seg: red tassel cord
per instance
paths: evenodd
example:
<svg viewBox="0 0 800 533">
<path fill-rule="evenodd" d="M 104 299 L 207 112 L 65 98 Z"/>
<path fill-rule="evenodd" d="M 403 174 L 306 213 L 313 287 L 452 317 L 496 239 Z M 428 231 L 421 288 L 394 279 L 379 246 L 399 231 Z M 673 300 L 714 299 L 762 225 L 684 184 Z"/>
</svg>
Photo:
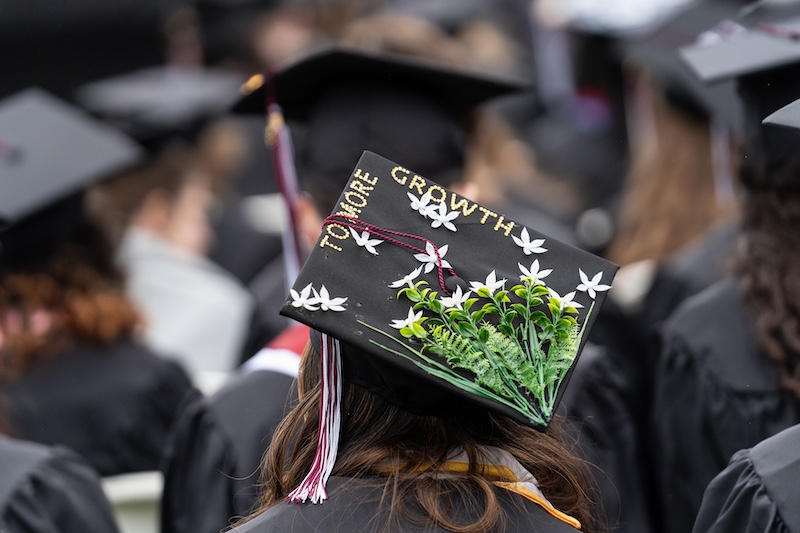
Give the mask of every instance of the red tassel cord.
<svg viewBox="0 0 800 533">
<path fill-rule="evenodd" d="M 320 411 L 317 449 L 311 469 L 299 486 L 286 497 L 289 501 L 297 503 L 304 503 L 308 500 L 315 504 L 320 503 L 327 499 L 326 484 L 331 474 L 336 460 L 341 426 L 341 393 L 342 385 L 340 344 L 338 340 L 321 332 L 322 360 L 322 374 Z"/>
</svg>

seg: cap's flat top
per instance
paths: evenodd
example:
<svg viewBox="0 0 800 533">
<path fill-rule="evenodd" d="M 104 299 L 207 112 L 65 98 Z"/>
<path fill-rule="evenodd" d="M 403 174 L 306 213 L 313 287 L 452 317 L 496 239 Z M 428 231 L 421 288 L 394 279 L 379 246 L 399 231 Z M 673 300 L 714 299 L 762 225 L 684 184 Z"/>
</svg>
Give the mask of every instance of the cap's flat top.
<svg viewBox="0 0 800 533">
<path fill-rule="evenodd" d="M 414 301 L 397 293 L 401 287 L 424 281 L 446 307 L 470 306 L 459 298 L 479 295 L 477 285 L 492 284 L 492 291 L 509 290 L 524 276 L 540 276 L 565 301 L 574 299 L 576 319 L 587 328 L 582 338 L 573 340 L 575 349 L 583 346 L 617 267 L 605 260 L 524 227 L 372 152 L 364 152 L 334 211 L 335 221 L 325 226 L 319 240 L 305 264 L 281 312 L 358 349 L 358 353 L 344 356 L 344 377 L 381 395 L 410 411 L 425 414 L 467 409 L 470 402 L 534 426 L 530 417 L 513 406 L 474 393 L 434 375 L 422 361 L 413 357 L 401 329 L 412 320 Z M 491 342 L 502 344 L 505 355 L 515 353 L 508 343 L 512 338 L 534 350 L 533 321 L 518 320 L 514 332 L 494 335 Z M 447 346 L 459 345 L 447 332 L 430 330 L 432 338 L 441 333 Z M 451 295 L 446 296 L 439 282 L 458 284 L 460 278 L 462 285 L 450 285 Z M 443 266 L 440 280 L 434 246 L 438 249 Z M 482 323 L 494 320 L 494 310 L 487 315 L 474 319 Z M 487 297 L 476 300 L 474 312 L 488 303 Z M 509 322 L 517 318 L 517 310 L 502 314 Z M 525 398 L 526 405 L 540 406 L 532 396 Z M 488 364 L 492 356 L 477 357 Z M 573 363 L 568 362 L 562 368 L 566 373 Z M 540 370 L 539 377 L 545 381 L 547 373 Z M 428 313 L 430 326 L 436 314 Z"/>
<path fill-rule="evenodd" d="M 762 121 L 762 124 L 796 129 L 800 129 L 800 99 L 799 99 L 779 109 L 768 116 Z M 800 94 L 800 88 L 797 93 Z"/>
<path fill-rule="evenodd" d="M 170 67 L 155 67 L 87 84 L 78 91 L 78 98 L 82 106 L 91 111 L 115 119 L 119 119 L 163 129 L 183 124 L 205 116 L 224 113 L 240 97 L 239 88 L 243 80 L 234 73 L 218 69 Z"/>
<path fill-rule="evenodd" d="M 71 106 L 38 89 L 30 89 L 0 102 L 0 226 L 13 225 L 36 211 L 113 173 L 135 164 L 142 156 L 142 151 L 134 142 L 109 126 L 97 122 Z"/>
<path fill-rule="evenodd" d="M 329 88 L 340 83 L 363 81 L 388 83 L 398 87 L 412 87 L 419 91 L 428 93 L 446 107 L 454 111 L 465 111 L 490 98 L 523 90 L 529 86 L 519 80 L 452 68 L 437 63 L 395 54 L 378 53 L 335 46 L 310 55 L 279 70 L 274 77 L 275 96 L 288 117 L 303 118 L 319 97 Z M 236 105 L 233 111 L 264 114 L 266 94 L 263 86 L 251 93 Z"/>
<path fill-rule="evenodd" d="M 700 79 L 707 83 L 745 76 L 792 64 L 800 61 L 800 18 L 792 18 L 787 20 L 763 25 L 756 24 L 745 33 L 724 38 L 714 44 L 698 44 L 682 48 L 679 52 L 681 56 Z"/>
</svg>

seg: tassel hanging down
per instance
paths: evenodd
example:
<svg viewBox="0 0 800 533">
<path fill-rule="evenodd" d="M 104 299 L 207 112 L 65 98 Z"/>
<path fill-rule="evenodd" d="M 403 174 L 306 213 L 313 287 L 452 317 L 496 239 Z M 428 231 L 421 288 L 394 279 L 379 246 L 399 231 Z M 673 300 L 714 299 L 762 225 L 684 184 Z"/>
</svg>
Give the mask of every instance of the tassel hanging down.
<svg viewBox="0 0 800 533">
<path fill-rule="evenodd" d="M 320 411 L 317 450 L 310 471 L 298 487 L 288 495 L 287 499 L 292 502 L 303 503 L 310 499 L 312 503 L 318 504 L 327 499 L 326 484 L 336 461 L 341 424 L 341 394 L 342 386 L 341 363 L 341 350 L 339 341 L 321 332 L 322 362 L 322 374 Z"/>
</svg>

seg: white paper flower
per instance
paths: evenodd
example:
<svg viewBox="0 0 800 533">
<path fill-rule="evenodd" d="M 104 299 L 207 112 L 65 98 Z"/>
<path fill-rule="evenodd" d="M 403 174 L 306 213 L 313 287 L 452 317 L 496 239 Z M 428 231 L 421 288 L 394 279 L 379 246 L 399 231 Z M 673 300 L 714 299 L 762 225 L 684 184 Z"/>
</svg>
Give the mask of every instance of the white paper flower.
<svg viewBox="0 0 800 533">
<path fill-rule="evenodd" d="M 323 284 L 316 298 L 312 303 L 319 304 L 321 310 L 326 311 L 346 311 L 342 304 L 343 304 L 347 301 L 348 297 L 339 297 L 331 298 L 326 287 Z"/>
<path fill-rule="evenodd" d="M 413 308 L 410 308 L 406 319 L 396 320 L 392 320 L 391 327 L 397 329 L 401 329 L 407 327 L 416 322 L 422 318 L 423 312 L 414 313 Z"/>
<path fill-rule="evenodd" d="M 518 246 L 522 248 L 525 255 L 530 255 L 533 253 L 539 254 L 547 251 L 547 249 L 542 247 L 546 239 L 537 239 L 531 240 L 527 228 L 523 228 L 520 237 L 512 235 L 513 240 Z"/>
<path fill-rule="evenodd" d="M 407 195 L 411 202 L 410 206 L 414 210 L 420 212 L 418 213 L 427 218 L 430 210 L 434 208 L 434 206 L 430 205 L 431 198 L 430 194 L 426 192 L 419 198 L 407 191 Z"/>
<path fill-rule="evenodd" d="M 370 253 L 374 255 L 378 255 L 378 253 L 374 247 L 384 242 L 383 240 L 379 239 L 370 239 L 370 233 L 367 231 L 363 231 L 360 235 L 354 228 L 350 228 L 351 235 L 352 235 L 357 245 L 363 247 Z"/>
<path fill-rule="evenodd" d="M 575 301 L 574 300 L 577 292 L 573 291 L 568 293 L 561 297 L 554 289 L 550 289 L 550 299 L 558 302 L 561 312 L 567 307 L 572 307 L 578 309 L 585 307 L 583 305 Z"/>
<path fill-rule="evenodd" d="M 319 307 L 316 305 L 318 296 L 311 283 L 310 283 L 302 289 L 299 294 L 295 289 L 290 289 L 290 295 L 292 299 L 291 306 L 298 308 L 304 308 L 310 311 L 316 311 Z M 312 291 L 314 292 L 314 296 L 310 298 Z"/>
<path fill-rule="evenodd" d="M 520 280 L 524 281 L 526 280 L 533 285 L 537 285 L 544 284 L 541 280 L 552 273 L 552 269 L 544 269 L 540 270 L 540 266 L 537 258 L 531 265 L 530 269 L 525 268 L 522 264 L 518 263 L 518 267 L 522 273 L 520 276 Z"/>
<path fill-rule="evenodd" d="M 428 242 L 426 244 L 426 253 L 415 254 L 414 257 L 420 262 L 424 263 L 424 269 L 425 273 L 431 272 L 437 265 L 437 258 L 435 249 L 432 243 Z M 443 259 L 448 250 L 449 245 L 445 245 L 438 248 L 442 268 L 451 268 L 451 264 Z"/>
<path fill-rule="evenodd" d="M 587 275 L 580 268 L 579 270 L 580 279 L 582 283 L 576 287 L 578 291 L 587 292 L 592 299 L 596 299 L 596 292 L 601 292 L 609 290 L 611 287 L 610 285 L 600 284 L 602 278 L 603 272 L 598 272 L 590 281 Z"/>
<path fill-rule="evenodd" d="M 408 286 L 409 288 L 413 288 L 413 282 L 420 274 L 422 272 L 423 266 L 420 266 L 407 275 L 400 279 L 391 283 L 389 286 L 391 288 L 399 288 L 404 286 Z"/>
<path fill-rule="evenodd" d="M 437 228 L 443 225 L 446 228 L 453 232 L 457 231 L 456 226 L 451 222 L 458 217 L 460 213 L 457 211 L 448 211 L 446 204 L 443 202 L 439 204 L 438 208 L 432 207 L 428 208 L 426 212 L 428 216 L 432 219 L 431 228 Z"/>
<path fill-rule="evenodd" d="M 490 294 L 494 294 L 495 291 L 503 286 L 506 281 L 506 279 L 497 280 L 495 269 L 489 273 L 489 274 L 484 282 L 474 281 L 470 282 L 470 290 L 477 292 L 481 289 L 487 289 Z"/>
<path fill-rule="evenodd" d="M 444 296 L 440 298 L 440 302 L 447 308 L 451 308 L 455 307 L 459 309 L 463 309 L 462 305 L 471 296 L 471 291 L 467 291 L 466 293 L 462 293 L 462 290 L 460 286 L 457 286 L 451 297 Z"/>
</svg>

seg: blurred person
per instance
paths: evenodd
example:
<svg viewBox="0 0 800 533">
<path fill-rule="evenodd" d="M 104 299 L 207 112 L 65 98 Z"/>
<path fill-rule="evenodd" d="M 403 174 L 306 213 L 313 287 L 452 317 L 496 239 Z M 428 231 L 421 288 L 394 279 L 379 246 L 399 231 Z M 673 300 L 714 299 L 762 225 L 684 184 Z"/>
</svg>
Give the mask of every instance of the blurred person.
<svg viewBox="0 0 800 533">
<path fill-rule="evenodd" d="M 567 184 L 556 180 L 536 167 L 535 154 L 519 137 L 506 117 L 508 109 L 502 109 L 474 115 L 469 128 L 467 159 L 465 166 L 466 180 L 478 186 L 472 194 L 478 196 L 482 202 L 511 213 L 518 220 L 523 220 L 562 240 L 569 241 L 574 239 L 563 223 L 573 217 L 579 203 L 579 193 Z M 431 22 L 417 16 L 389 11 L 358 18 L 344 28 L 338 42 L 342 45 L 388 53 L 395 53 L 432 61 L 453 67 L 503 75 L 516 75 L 519 71 L 513 42 L 488 21 L 465 22 L 454 37 Z M 525 101 L 515 105 L 528 105 Z M 532 97 L 527 93 L 522 99 Z"/>
<path fill-rule="evenodd" d="M 0 236 L 0 391 L 11 436 L 50 445 L 61 444 L 76 450 L 101 476 L 157 469 L 169 431 L 185 396 L 194 390 L 180 365 L 161 358 L 137 340 L 143 328 L 142 316 L 124 291 L 124 277 L 114 261 L 114 248 L 96 220 L 90 217 L 85 206 L 85 191 L 93 182 L 129 173 L 145 172 L 148 164 L 139 146 L 132 140 L 40 90 L 31 89 L 0 102 L 3 180 L 0 186 L 0 218 L 4 223 Z"/>
<path fill-rule="evenodd" d="M 609 283 L 615 269 L 611 264 L 548 237 L 542 239 L 543 248 L 529 273 L 526 243 L 532 231 L 503 218 L 505 230 L 482 218 L 487 209 L 461 211 L 462 202 L 479 206 L 397 163 L 365 150 L 335 205 L 281 312 L 313 328 L 299 376 L 299 403 L 277 430 L 264 462 L 265 495 L 259 513 L 232 531 L 465 531 L 592 530 L 591 510 L 585 495 L 589 484 L 559 435 L 553 406 L 572 360 L 551 374 L 562 341 L 575 356 L 584 343 L 580 340 L 602 304 L 605 285 L 576 297 L 579 268 L 598 273 Z M 526 294 L 523 285 L 505 286 L 512 279 L 549 296 L 553 321 L 569 315 L 576 329 L 570 335 L 548 335 L 543 321 L 540 346 L 530 313 L 542 299 L 523 300 L 512 317 L 501 318 L 496 330 L 494 314 L 502 315 L 507 289 L 518 296 Z M 522 392 L 527 367 L 549 393 Z M 417 196 L 419 186 L 442 200 L 431 208 Z M 527 353 L 516 367 L 510 362 L 516 347 Z M 552 291 L 540 279 L 553 273 Z M 488 376 L 508 371 L 498 383 Z M 540 260 L 553 270 L 538 271 Z M 363 206 L 355 193 L 369 197 Z M 487 306 L 470 306 L 486 298 Z M 359 204 L 358 217 L 349 210 Z M 415 254 L 423 244 L 428 252 Z"/>
<path fill-rule="evenodd" d="M 736 6 L 720 6 L 718 10 L 703 3 L 664 24 L 646 37 L 621 43 L 619 52 L 624 55 L 630 89 L 631 165 L 623 187 L 617 230 L 605 254 L 622 265 L 608 304 L 590 338 L 599 346 L 581 358 L 563 404 L 579 440 L 582 456 L 597 468 L 604 516 L 617 532 L 644 532 L 657 530 L 650 447 L 647 439 L 652 363 L 648 357 L 651 338 L 660 323 L 680 302 L 722 278 L 736 237 L 736 206 L 732 175 L 735 168 L 734 132 L 739 130 L 741 113 L 732 82 L 712 89 L 699 82 L 680 62 L 675 51 L 679 45 L 692 43 L 697 32 L 714 24 L 724 14 L 736 14 Z"/>
<path fill-rule="evenodd" d="M 465 180 L 466 145 L 463 121 L 485 100 L 521 89 L 519 85 L 504 78 L 489 77 L 414 59 L 334 47 L 308 56 L 277 71 L 271 83 L 298 142 L 298 179 L 303 192 L 298 202 L 297 239 L 308 250 L 315 248 L 326 212 L 333 210 L 338 194 L 364 147 L 392 154 L 414 168 L 426 169 L 442 183 L 471 195 L 475 187 Z M 306 326 L 293 326 L 243 365 L 241 372 L 216 395 L 190 409 L 178 427 L 165 464 L 165 491 L 162 509 L 162 530 L 166 532 L 197 531 L 215 532 L 229 524 L 232 517 L 249 515 L 257 499 L 257 469 L 276 425 L 284 413 L 308 334 Z M 240 112 L 262 114 L 271 89 L 261 85 L 237 105 Z M 283 276 L 270 273 L 262 279 L 270 291 L 261 294 L 285 293 Z M 192 496 L 202 485 L 204 493 L 230 495 L 213 506 Z M 284 295 L 267 302 L 277 313 Z"/>
<path fill-rule="evenodd" d="M 153 349 L 177 358 L 190 372 L 198 385 L 211 388 L 238 363 L 251 331 L 254 304 L 252 295 L 229 273 L 206 257 L 214 241 L 212 218 L 220 197 L 224 195 L 243 142 L 234 126 L 219 120 L 238 95 L 239 77 L 224 71 L 168 67 L 135 72 L 84 86 L 79 94 L 83 105 L 130 134 L 148 148 L 154 163 L 146 172 L 134 173 L 104 182 L 92 192 L 99 215 L 120 239 L 118 255 L 121 265 L 127 272 L 127 291 L 148 320 L 143 338 Z"/>
<path fill-rule="evenodd" d="M 85 531 L 91 533 L 116 533 L 118 529 L 111 507 L 102 489 L 97 473 L 72 451 L 60 446 L 50 447 L 7 437 L 3 412 L 0 404 L 0 530 L 6 533 L 65 533 L 75 531 Z"/>
<path fill-rule="evenodd" d="M 722 280 L 681 305 L 662 328 L 654 375 L 650 431 L 658 509 L 657 519 L 665 532 L 688 531 L 692 526 L 707 485 L 727 464 L 737 450 L 748 448 L 800 421 L 796 365 L 797 356 L 795 296 L 797 278 L 794 240 L 797 235 L 797 134 L 762 126 L 762 119 L 796 98 L 799 90 L 800 47 L 788 46 L 793 53 L 776 52 L 792 42 L 778 31 L 800 28 L 797 4 L 774 7 L 763 3 L 746 18 L 738 19 L 740 36 L 711 46 L 697 45 L 680 50 L 683 58 L 704 82 L 735 79 L 744 111 L 743 163 L 739 176 L 743 191 L 741 228 L 734 259 L 733 279 Z M 713 40 L 714 32 L 703 37 Z"/>
<path fill-rule="evenodd" d="M 96 472 L 72 451 L 62 447 L 51 448 L 38 444 L 12 439 L 0 433 L 0 530 L 6 533 L 66 533 L 78 531 L 90 533 L 116 533 L 118 529 L 109 503 L 102 489 Z"/>
</svg>

